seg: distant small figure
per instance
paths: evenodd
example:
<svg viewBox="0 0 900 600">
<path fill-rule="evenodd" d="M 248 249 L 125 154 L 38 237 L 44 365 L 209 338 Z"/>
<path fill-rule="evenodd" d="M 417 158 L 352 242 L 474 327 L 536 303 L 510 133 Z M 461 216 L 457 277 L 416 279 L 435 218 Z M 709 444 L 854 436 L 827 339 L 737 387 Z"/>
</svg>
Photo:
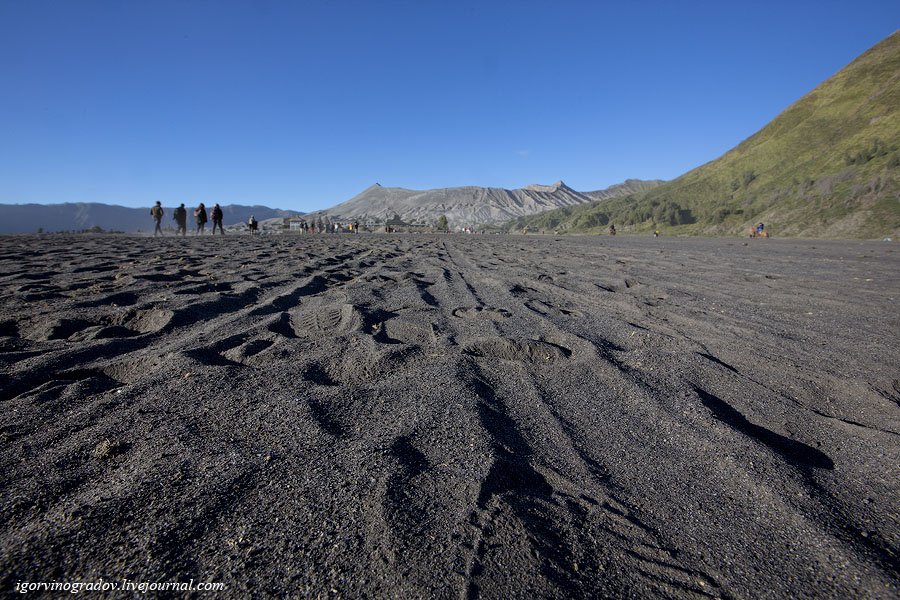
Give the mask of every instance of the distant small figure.
<svg viewBox="0 0 900 600">
<path fill-rule="evenodd" d="M 213 207 L 211 216 L 213 223 L 213 227 L 212 234 L 215 234 L 217 226 L 221 234 L 224 235 L 223 222 L 223 212 L 221 208 L 217 202 Z"/>
<path fill-rule="evenodd" d="M 754 228 L 751 227 L 750 232 L 750 237 L 762 237 L 769 238 L 769 233 L 765 229 L 764 223 L 760 223 Z"/>
<path fill-rule="evenodd" d="M 654 233 L 654 237 L 659 237 L 660 233 L 659 230 L 655 230 Z"/>
<path fill-rule="evenodd" d="M 197 227 L 196 231 L 196 235 L 202 235 L 205 231 L 205 225 L 207 221 L 207 214 L 204 203 L 201 202 L 198 207 L 194 211 L 194 215 L 196 222 Z"/>
<path fill-rule="evenodd" d="M 251 236 L 258 234 L 258 222 L 252 214 L 248 221 L 248 225 Z"/>
<path fill-rule="evenodd" d="M 163 235 L 161 227 L 161 221 L 164 215 L 164 211 L 161 205 L 161 201 L 157 201 L 155 205 L 150 209 L 150 213 L 155 221 L 154 237 L 158 235 Z"/>
<path fill-rule="evenodd" d="M 359 223 L 358 221 L 354 221 L 352 225 L 354 234 L 358 234 L 359 232 Z"/>
<path fill-rule="evenodd" d="M 617 232 L 614 224 L 611 224 L 609 228 L 609 235 L 614 236 L 615 236 Z"/>
<path fill-rule="evenodd" d="M 177 224 L 178 229 L 177 233 L 182 235 L 183 237 L 186 236 L 186 230 L 187 212 L 184 203 L 181 203 L 179 207 L 174 210 L 173 217 Z"/>
</svg>

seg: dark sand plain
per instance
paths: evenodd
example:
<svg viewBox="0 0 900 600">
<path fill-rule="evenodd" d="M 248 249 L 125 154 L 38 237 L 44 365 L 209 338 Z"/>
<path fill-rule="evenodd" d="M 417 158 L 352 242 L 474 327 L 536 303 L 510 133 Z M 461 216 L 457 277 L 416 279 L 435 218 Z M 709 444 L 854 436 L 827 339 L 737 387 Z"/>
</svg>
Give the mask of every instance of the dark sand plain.
<svg viewBox="0 0 900 600">
<path fill-rule="evenodd" d="M 895 243 L 722 239 L 342 235 L 160 239 L 120 236 L 0 237 L 0 585 L 9 594 L 18 580 L 224 581 L 231 597 L 514 598 L 557 597 L 898 598 L 900 519 L 900 249 Z"/>
</svg>

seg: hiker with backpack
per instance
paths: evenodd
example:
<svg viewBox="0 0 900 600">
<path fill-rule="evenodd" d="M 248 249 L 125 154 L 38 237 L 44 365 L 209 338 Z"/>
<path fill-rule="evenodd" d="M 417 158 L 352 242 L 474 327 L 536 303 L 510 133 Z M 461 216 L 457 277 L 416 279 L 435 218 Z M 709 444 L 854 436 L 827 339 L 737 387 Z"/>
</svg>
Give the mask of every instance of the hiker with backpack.
<svg viewBox="0 0 900 600">
<path fill-rule="evenodd" d="M 184 203 L 181 203 L 179 207 L 174 210 L 173 219 L 176 221 L 178 230 L 177 229 L 177 233 L 180 233 L 183 237 L 186 236 L 186 230 L 187 212 Z"/>
<path fill-rule="evenodd" d="M 213 223 L 213 228 L 212 233 L 215 234 L 217 226 L 221 234 L 224 235 L 223 222 L 223 212 L 221 208 L 217 202 L 213 207 L 211 215 Z"/>
<path fill-rule="evenodd" d="M 201 202 L 198 207 L 194 211 L 194 215 L 196 222 L 197 227 L 196 231 L 196 235 L 202 235 L 205 230 L 205 225 L 207 221 L 207 214 L 204 203 Z"/>
<path fill-rule="evenodd" d="M 161 201 L 157 201 L 155 205 L 150 210 L 151 215 L 155 221 L 154 237 L 158 235 L 163 235 L 161 227 L 161 221 L 164 215 L 164 211 L 161 205 Z"/>
</svg>

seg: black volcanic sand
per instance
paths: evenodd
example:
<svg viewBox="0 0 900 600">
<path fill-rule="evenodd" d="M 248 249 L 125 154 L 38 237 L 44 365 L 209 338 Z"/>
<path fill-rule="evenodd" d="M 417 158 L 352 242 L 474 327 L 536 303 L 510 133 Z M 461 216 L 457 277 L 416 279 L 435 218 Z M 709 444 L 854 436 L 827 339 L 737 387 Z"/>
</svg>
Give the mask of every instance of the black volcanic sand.
<svg viewBox="0 0 900 600">
<path fill-rule="evenodd" d="M 224 581 L 230 595 L 403 598 L 662 597 L 689 598 L 898 597 L 900 532 L 900 343 L 900 251 L 894 243 L 718 239 L 334 235 L 260 238 L 0 237 L 0 474 L 0 585 L 8 593 L 19 580 Z"/>
</svg>

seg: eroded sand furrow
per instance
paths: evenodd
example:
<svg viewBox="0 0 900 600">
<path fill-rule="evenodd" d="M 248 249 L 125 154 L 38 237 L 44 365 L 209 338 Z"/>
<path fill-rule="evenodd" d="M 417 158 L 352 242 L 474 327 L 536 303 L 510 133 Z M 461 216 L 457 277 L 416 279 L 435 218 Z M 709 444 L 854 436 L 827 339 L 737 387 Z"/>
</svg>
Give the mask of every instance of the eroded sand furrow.
<svg viewBox="0 0 900 600">
<path fill-rule="evenodd" d="M 525 367 L 509 370 L 495 364 L 484 367 L 491 372 L 491 383 L 486 383 L 486 370 L 479 368 L 471 383 L 483 401 L 483 422 L 495 441 L 496 462 L 482 485 L 475 521 L 492 528 L 503 510 L 511 510 L 526 529 L 532 549 L 521 569 L 528 570 L 527 561 L 532 555 L 552 558 L 554 568 L 539 568 L 546 578 L 542 593 L 553 595 L 623 595 L 641 588 L 654 595 L 663 595 L 672 590 L 706 596 L 720 596 L 722 592 L 709 577 L 679 563 L 673 553 L 662 548 L 652 529 L 642 523 L 610 493 L 602 467 L 578 450 L 564 423 L 544 402 L 539 389 L 527 382 L 533 378 Z M 491 578 L 485 571 L 493 561 L 480 533 L 482 547 L 473 560 L 471 590 L 477 589 L 480 577 Z M 550 507 L 536 508 L 520 503 L 523 496 Z M 574 569 L 579 573 L 575 580 L 558 578 L 558 574 Z M 563 542 L 556 537 L 570 531 L 574 538 Z M 503 560 L 505 566 L 512 560 L 507 547 Z M 510 533 L 493 531 L 493 537 L 501 537 Z M 599 572 L 605 573 L 601 581 L 594 575 Z M 490 502 L 494 505 L 490 511 L 484 509 Z"/>
<path fill-rule="evenodd" d="M 488 544 L 482 530 L 497 521 L 500 509 L 498 501 L 490 511 L 484 509 L 487 499 L 503 495 L 504 487 L 492 483 L 491 473 L 504 472 L 504 481 L 513 481 L 534 492 L 547 487 L 546 500 L 555 504 L 558 498 L 568 497 L 579 498 L 577 512 L 588 512 L 580 505 L 605 507 L 622 506 L 618 501 L 611 500 L 597 477 L 603 477 L 604 468 L 580 451 L 570 449 L 570 458 L 559 465 L 560 442 L 572 442 L 564 427 L 564 422 L 550 411 L 544 413 L 542 432 L 537 438 L 541 453 L 557 461 L 557 467 L 546 471 L 554 474 L 555 485 L 551 486 L 543 476 L 536 475 L 527 462 L 523 472 L 509 460 L 536 460 L 528 458 L 535 450 L 517 432 L 533 429 L 535 412 L 546 405 L 539 394 L 529 393 L 529 381 L 536 376 L 527 374 L 529 369 L 540 369 L 569 358 L 572 352 L 563 346 L 542 342 L 494 338 L 493 342 L 480 339 L 463 350 L 483 360 L 491 358 L 492 370 L 504 383 L 486 384 L 483 374 L 469 378 L 471 386 L 482 399 L 482 419 L 487 430 L 500 437 L 498 456 L 482 487 L 478 508 L 473 515 L 473 522 L 480 524 L 472 543 L 473 553 L 468 565 L 466 596 L 477 595 L 479 578 L 483 576 Z M 659 550 L 657 556 L 643 556 L 641 549 L 647 547 L 659 548 L 648 528 L 633 526 L 638 522 L 623 509 L 613 509 L 607 515 L 607 523 L 596 529 L 601 532 L 615 532 L 615 537 L 601 543 L 592 537 L 591 548 L 584 552 L 590 557 L 603 553 L 612 546 L 619 548 L 619 556 L 631 556 L 637 560 L 629 572 L 643 574 L 656 594 L 675 592 L 682 596 L 695 594 L 705 597 L 721 594 L 711 579 L 689 569 L 676 566 L 673 554 Z M 529 425 L 513 423 L 493 390 L 509 386 L 516 405 L 525 404 Z M 636 581 L 624 580 L 604 583 L 606 594 L 635 589 Z M 531 330 L 553 333 L 554 339 L 575 338 L 557 327 L 544 322 Z M 575 588 L 567 589 L 549 575 L 542 593 L 574 593 Z M 572 473 L 572 469 L 583 472 L 581 483 L 575 484 L 558 473 Z M 540 547 L 534 553 L 547 556 L 546 546 L 559 546 L 540 541 L 540 536 L 531 536 Z M 537 530 L 566 530 L 565 526 L 537 525 Z M 598 567 L 587 558 L 582 563 L 589 573 Z M 466 269 L 478 279 L 478 267 L 467 263 Z M 504 421 L 508 424 L 502 430 L 489 424 Z M 590 589 L 595 593 L 602 589 L 588 585 L 580 593 Z M 466 284 L 475 297 L 481 297 L 471 284 Z M 514 435 L 513 441 L 501 441 L 504 436 Z M 572 557 L 563 558 L 562 563 L 575 561 Z M 553 449 L 544 447 L 552 439 Z M 557 316 L 569 316 L 563 311 L 558 311 Z M 600 347 L 605 351 L 609 346 L 604 342 Z M 543 319 L 549 312 L 538 312 Z M 519 519 L 528 512 L 519 512 Z M 578 338 L 582 346 L 586 340 Z"/>
</svg>

